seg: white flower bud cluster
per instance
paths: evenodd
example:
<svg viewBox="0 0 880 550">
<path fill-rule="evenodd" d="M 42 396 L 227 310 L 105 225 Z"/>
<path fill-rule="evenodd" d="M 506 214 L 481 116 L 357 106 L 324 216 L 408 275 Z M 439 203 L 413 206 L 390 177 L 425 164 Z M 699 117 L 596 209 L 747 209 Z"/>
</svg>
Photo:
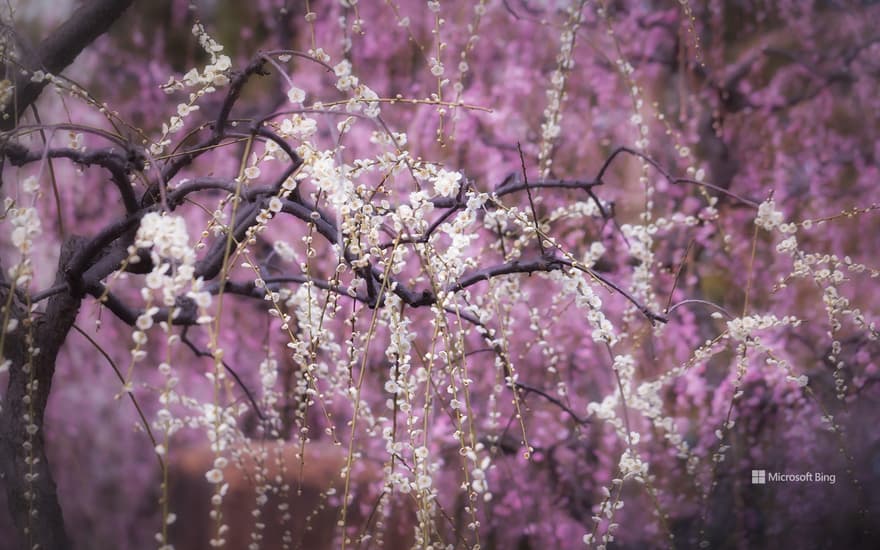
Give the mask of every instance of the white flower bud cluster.
<svg viewBox="0 0 880 550">
<path fill-rule="evenodd" d="M 210 296 L 200 292 L 202 284 L 200 280 L 193 281 L 196 257 L 195 250 L 189 245 L 189 237 L 184 219 L 178 216 L 150 212 L 144 216 L 136 234 L 134 245 L 129 250 L 129 263 L 136 263 L 141 261 L 137 254 L 137 249 L 149 249 L 153 268 L 146 278 L 146 287 L 141 291 L 146 300 L 155 289 L 162 293 L 162 303 L 168 307 L 174 306 L 177 296 L 191 283 L 194 297 L 200 306 L 207 307 L 210 303 Z"/>
<path fill-rule="evenodd" d="M 621 228 L 623 234 L 629 244 L 629 251 L 632 257 L 638 261 L 633 270 L 632 280 L 630 286 L 633 296 L 649 307 L 655 307 L 654 292 L 652 282 L 654 276 L 653 272 L 654 256 L 653 250 L 654 242 L 654 235 L 659 229 L 656 224 L 642 225 L 636 225 L 624 224 Z"/>
<path fill-rule="evenodd" d="M 442 169 L 439 169 L 433 178 L 434 188 L 438 195 L 444 197 L 453 197 L 458 191 L 460 186 L 459 182 L 462 177 L 460 173 L 447 171 Z"/>
<path fill-rule="evenodd" d="M 775 201 L 772 199 L 768 199 L 759 205 L 757 216 L 755 220 L 755 224 L 764 229 L 771 231 L 783 223 L 784 215 L 781 211 L 776 210 Z"/>
<path fill-rule="evenodd" d="M 570 3 L 567 9 L 568 17 L 564 25 L 560 39 L 560 49 L 556 59 L 558 65 L 550 77 L 551 85 L 546 92 L 548 103 L 543 113 L 544 121 L 541 126 L 541 142 L 539 148 L 538 162 L 540 166 L 542 177 L 548 176 L 552 162 L 551 155 L 554 143 L 561 132 L 562 106 L 565 99 L 565 89 L 567 77 L 574 66 L 574 57 L 573 57 L 575 37 L 583 20 L 582 10 L 584 1 Z"/>
<path fill-rule="evenodd" d="M 3 211 L 13 228 L 10 235 L 12 244 L 20 254 L 19 262 L 11 264 L 7 269 L 8 278 L 19 288 L 24 288 L 28 286 L 33 278 L 34 272 L 31 258 L 35 239 L 42 234 L 42 226 L 38 210 L 32 206 L 18 206 L 13 198 L 5 197 L 3 207 Z M 20 194 L 19 203 L 28 203 L 35 204 L 39 190 L 38 180 L 33 175 L 24 179 L 20 187 Z"/>
<path fill-rule="evenodd" d="M 278 128 L 279 136 L 285 138 L 293 138 L 302 141 L 306 140 L 317 132 L 317 123 L 315 119 L 303 116 L 299 114 L 295 114 L 288 118 L 284 119 Z"/>
<path fill-rule="evenodd" d="M 613 346 L 618 340 L 613 324 L 608 320 L 601 308 L 602 300 L 595 292 L 587 280 L 586 275 L 578 271 L 565 272 L 561 271 L 553 271 L 545 275 L 560 284 L 562 293 L 573 298 L 578 307 L 587 311 L 587 318 L 594 329 L 591 334 L 592 339 L 598 343 L 607 343 Z"/>
<path fill-rule="evenodd" d="M 643 483 L 648 472 L 648 464 L 642 460 L 640 456 L 628 449 L 623 452 L 620 459 L 619 466 L 623 479 L 627 479 L 631 478 Z"/>
<path fill-rule="evenodd" d="M 332 68 L 337 79 L 336 87 L 339 91 L 348 91 L 354 89 L 359 83 L 359 79 L 355 76 L 352 75 L 352 66 L 349 60 L 342 60 Z"/>
<path fill-rule="evenodd" d="M 192 34 L 197 37 L 201 46 L 210 57 L 210 61 L 202 71 L 192 68 L 182 76 L 180 80 L 172 76 L 161 88 L 167 94 L 172 94 L 177 91 L 187 89 L 198 89 L 189 94 L 188 101 L 177 105 L 177 115 L 171 116 L 168 122 L 162 124 L 162 137 L 149 146 L 150 154 L 160 156 L 171 142 L 167 136 L 183 130 L 185 118 L 199 109 L 197 102 L 206 94 L 214 93 L 217 87 L 225 86 L 230 82 L 228 73 L 232 65 L 231 60 L 228 55 L 219 54 L 224 48 L 206 33 L 204 28 L 199 22 L 192 27 Z"/>
<path fill-rule="evenodd" d="M 15 86 L 11 80 L 7 79 L 0 80 L 0 113 L 2 113 L 6 110 L 15 91 Z"/>
<path fill-rule="evenodd" d="M 786 316 L 781 319 L 772 314 L 766 315 L 753 315 L 733 319 L 727 322 L 728 333 L 730 338 L 739 341 L 746 341 L 752 338 L 756 338 L 755 332 L 775 327 L 780 327 L 789 326 L 796 327 L 800 325 L 801 321 L 793 316 Z"/>
<path fill-rule="evenodd" d="M 548 221 L 551 223 L 561 220 L 568 219 L 576 219 L 599 217 L 602 213 L 594 200 L 587 201 L 574 201 L 558 207 L 553 210 L 548 217 Z M 601 201 L 604 209 L 611 207 L 607 202 Z"/>
<path fill-rule="evenodd" d="M 424 192 L 418 191 L 410 194 L 409 199 L 409 204 L 401 204 L 391 216 L 391 220 L 393 224 L 395 231 L 405 233 L 404 229 L 408 229 L 411 234 L 416 234 L 426 230 L 428 226 L 427 215 L 434 210 L 434 205 L 430 201 L 428 195 Z"/>
</svg>

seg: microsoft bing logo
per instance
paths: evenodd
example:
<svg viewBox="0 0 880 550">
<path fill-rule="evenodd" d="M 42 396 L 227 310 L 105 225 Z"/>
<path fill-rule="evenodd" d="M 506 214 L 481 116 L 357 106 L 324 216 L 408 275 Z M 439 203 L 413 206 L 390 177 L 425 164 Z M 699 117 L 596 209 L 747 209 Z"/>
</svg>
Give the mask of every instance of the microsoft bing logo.
<svg viewBox="0 0 880 550">
<path fill-rule="evenodd" d="M 769 483 L 803 482 L 816 483 L 827 483 L 833 485 L 836 483 L 836 475 L 822 472 L 783 473 L 774 471 L 768 472 L 762 469 L 761 470 L 753 469 L 751 472 L 751 483 L 763 485 Z"/>
</svg>

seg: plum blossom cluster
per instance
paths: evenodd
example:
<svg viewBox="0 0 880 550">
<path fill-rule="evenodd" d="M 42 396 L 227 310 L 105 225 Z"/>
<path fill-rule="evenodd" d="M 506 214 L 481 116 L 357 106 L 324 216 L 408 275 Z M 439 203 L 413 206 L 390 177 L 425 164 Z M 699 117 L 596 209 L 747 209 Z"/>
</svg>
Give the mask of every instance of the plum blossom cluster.
<svg viewBox="0 0 880 550">
<path fill-rule="evenodd" d="M 181 217 L 152 212 L 143 217 L 137 231 L 134 243 L 129 249 L 129 262 L 135 264 L 140 263 L 140 256 L 136 253 L 141 249 L 149 250 L 152 268 L 145 278 L 146 287 L 143 291 L 144 298 L 150 297 L 153 291 L 159 291 L 161 295 L 161 303 L 167 307 L 174 307 L 177 298 L 187 286 L 192 288 L 187 297 L 193 298 L 200 309 L 207 309 L 211 302 L 211 295 L 202 290 L 203 281 L 194 279 L 196 253 L 190 242 L 185 220 Z"/>
<path fill-rule="evenodd" d="M 201 46 L 210 58 L 210 62 L 200 71 L 194 68 L 190 70 L 179 80 L 172 76 L 162 87 L 165 93 L 170 95 L 181 90 L 194 90 L 189 93 L 187 101 L 178 104 L 176 109 L 177 114 L 171 116 L 167 123 L 162 123 L 162 136 L 150 145 L 150 153 L 154 156 L 160 156 L 171 142 L 168 136 L 179 132 L 184 128 L 187 117 L 201 108 L 197 103 L 207 94 L 215 92 L 217 88 L 226 86 L 229 82 L 228 72 L 232 66 L 230 57 L 220 53 L 224 47 L 211 38 L 200 23 L 196 23 L 192 29 L 192 34 L 197 37 Z"/>
<path fill-rule="evenodd" d="M 547 91 L 547 106 L 544 111 L 544 120 L 541 126 L 541 141 L 538 159 L 542 174 L 545 178 L 549 175 L 552 162 L 552 151 L 556 140 L 560 134 L 567 76 L 575 66 L 574 55 L 575 38 L 583 21 L 585 1 L 576 1 L 565 8 L 566 18 L 560 38 L 560 47 L 556 59 L 557 65 L 550 78 L 552 84 Z"/>
<path fill-rule="evenodd" d="M 11 241 L 20 254 L 21 261 L 7 268 L 8 276 L 20 287 L 26 287 L 33 278 L 34 271 L 30 256 L 33 245 L 34 239 L 41 234 L 41 223 L 39 215 L 34 207 L 14 207 L 10 200 L 5 207 L 9 222 L 13 227 L 11 234 Z"/>
</svg>

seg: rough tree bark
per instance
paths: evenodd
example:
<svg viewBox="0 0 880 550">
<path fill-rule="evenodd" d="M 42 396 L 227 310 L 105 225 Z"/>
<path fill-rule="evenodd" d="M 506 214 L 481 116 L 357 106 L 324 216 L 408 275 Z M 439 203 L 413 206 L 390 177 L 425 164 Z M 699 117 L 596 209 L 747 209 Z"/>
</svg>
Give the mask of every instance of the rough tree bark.
<svg viewBox="0 0 880 550">
<path fill-rule="evenodd" d="M 43 425 L 44 415 L 50 393 L 58 353 L 75 321 L 82 299 L 64 291 L 50 298 L 44 314 L 35 316 L 29 329 L 26 311 L 22 304 L 14 304 L 12 315 L 20 321 L 18 327 L 7 335 L 4 353 L 12 361 L 6 393 L 0 412 L 0 473 L 6 486 L 9 509 L 19 534 L 22 549 L 28 541 L 44 550 L 70 548 L 71 544 L 65 529 L 62 510 L 46 455 Z M 56 284 L 64 283 L 64 268 L 84 241 L 81 237 L 71 237 L 62 247 Z M 27 425 L 31 413 L 33 423 L 40 428 L 31 438 L 29 453 Z M 33 338 L 33 347 L 39 351 L 35 354 L 28 354 L 28 335 Z M 0 291 L 0 298 L 5 303 L 8 296 L 8 286 Z M 26 478 L 29 472 L 37 475 L 29 484 Z M 29 456 L 36 459 L 32 470 L 27 460 Z M 25 368 L 30 361 L 33 377 Z M 34 385 L 30 393 L 28 387 L 32 377 Z"/>
</svg>

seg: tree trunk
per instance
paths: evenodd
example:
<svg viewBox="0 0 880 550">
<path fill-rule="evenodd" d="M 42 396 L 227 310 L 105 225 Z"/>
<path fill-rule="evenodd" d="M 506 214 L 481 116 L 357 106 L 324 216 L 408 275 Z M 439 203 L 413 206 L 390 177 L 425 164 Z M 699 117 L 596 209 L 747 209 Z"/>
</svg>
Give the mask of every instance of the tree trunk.
<svg viewBox="0 0 880 550">
<path fill-rule="evenodd" d="M 25 309 L 21 305 L 13 306 L 12 316 L 20 320 L 16 330 L 7 334 L 3 354 L 12 361 L 7 389 L 0 412 L 0 473 L 6 485 L 8 506 L 19 536 L 19 547 L 44 550 L 67 549 L 73 547 L 64 526 L 62 510 L 45 451 L 44 426 L 44 414 L 50 393 L 57 355 L 76 318 L 81 300 L 64 291 L 50 298 L 44 315 L 35 315 L 31 330 L 38 353 L 30 359 L 34 376 L 29 375 L 25 368 L 28 363 L 27 329 Z M 75 237 L 63 244 L 56 283 L 63 282 L 63 267 L 82 241 Z M 28 453 L 28 415 L 31 411 L 37 431 L 30 439 L 31 449 Z M 0 290 L 0 298 L 5 304 L 8 290 Z M 35 386 L 30 393 L 30 406 L 28 387 L 32 377 Z M 25 475 L 30 473 L 36 475 L 29 484 Z M 32 466 L 27 463 L 29 455 L 35 460 Z"/>
</svg>

